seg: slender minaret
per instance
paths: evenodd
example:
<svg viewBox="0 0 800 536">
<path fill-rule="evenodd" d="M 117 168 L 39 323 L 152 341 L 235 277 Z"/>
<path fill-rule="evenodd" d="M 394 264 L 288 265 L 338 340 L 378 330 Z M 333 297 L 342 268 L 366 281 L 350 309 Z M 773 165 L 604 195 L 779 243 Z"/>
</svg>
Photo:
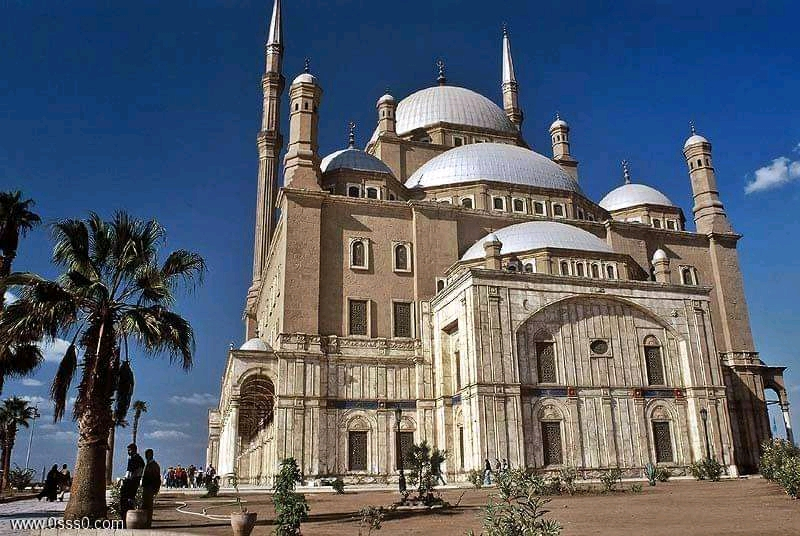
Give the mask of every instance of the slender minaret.
<svg viewBox="0 0 800 536">
<path fill-rule="evenodd" d="M 503 104 L 504 110 L 510 121 L 520 129 L 523 121 L 523 113 L 518 103 L 519 96 L 518 85 L 515 74 L 508 31 L 507 25 L 503 25 L 503 32 L 502 69 L 502 82 Z"/>
<path fill-rule="evenodd" d="M 378 111 L 378 129 L 379 135 L 396 135 L 396 102 L 394 97 L 387 91 L 378 101 L 376 106 Z"/>
<path fill-rule="evenodd" d="M 730 233 L 734 232 L 719 196 L 712 158 L 712 146 L 706 138 L 696 133 L 694 124 L 690 122 L 691 136 L 686 140 L 683 151 L 689 171 L 694 199 L 693 211 L 697 232 L 702 234 L 717 233 Z"/>
<path fill-rule="evenodd" d="M 578 161 L 573 158 L 570 151 L 570 143 L 569 138 L 570 128 L 567 122 L 563 120 L 557 112 L 555 121 L 550 126 L 549 131 L 551 138 L 553 154 L 553 160 L 557 163 L 576 180 L 578 179 L 578 173 L 577 171 Z"/>
<path fill-rule="evenodd" d="M 263 108 L 261 129 L 257 137 L 259 159 L 253 271 L 253 283 L 248 294 L 248 313 L 256 300 L 266 257 L 275 224 L 275 206 L 278 188 L 279 166 L 279 156 L 282 146 L 282 137 L 280 131 L 280 104 L 285 82 L 282 72 L 283 42 L 282 37 L 281 5 L 280 0 L 275 0 L 269 28 L 268 38 L 265 47 L 265 73 L 262 79 Z"/>
<path fill-rule="evenodd" d="M 289 136 L 287 152 L 284 158 L 284 188 L 290 188 L 312 190 L 321 190 L 320 181 L 321 174 L 318 141 L 318 130 L 319 108 L 322 92 L 317 80 L 310 72 L 310 64 L 308 58 L 305 63 L 305 71 L 295 78 L 290 87 L 289 92 L 290 115 Z"/>
</svg>

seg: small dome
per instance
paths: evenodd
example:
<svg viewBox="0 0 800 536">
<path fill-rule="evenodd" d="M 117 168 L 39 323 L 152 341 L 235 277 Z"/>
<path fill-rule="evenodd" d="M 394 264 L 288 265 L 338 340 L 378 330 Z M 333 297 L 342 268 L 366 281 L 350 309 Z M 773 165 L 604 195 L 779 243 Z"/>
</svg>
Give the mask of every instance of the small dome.
<svg viewBox="0 0 800 536">
<path fill-rule="evenodd" d="M 483 241 L 484 244 L 493 242 L 498 243 L 502 243 L 494 232 L 492 232 L 485 237 Z"/>
<path fill-rule="evenodd" d="M 555 248 L 604 253 L 613 253 L 612 248 L 605 242 L 596 236 L 582 229 L 563 223 L 548 221 L 533 221 L 511 225 L 493 232 L 477 242 L 467 250 L 461 258 L 462 261 L 485 258 L 484 243 L 490 240 L 492 236 L 502 243 L 501 255 L 505 255 L 550 247 Z"/>
<path fill-rule="evenodd" d="M 692 145 L 703 143 L 709 143 L 707 139 L 703 136 L 696 134 L 691 135 L 686 141 L 684 145 L 684 149 L 685 149 Z"/>
<path fill-rule="evenodd" d="M 321 162 L 320 166 L 322 173 L 339 169 L 344 169 L 382 173 L 393 175 L 392 171 L 386 164 L 376 157 L 356 148 L 347 148 L 330 154 L 324 157 Z"/>
<path fill-rule="evenodd" d="M 245 342 L 239 349 L 245 351 L 269 351 L 268 346 L 260 338 L 254 337 Z"/>
<path fill-rule="evenodd" d="M 666 253 L 663 249 L 657 249 L 654 253 L 652 260 L 654 262 L 659 261 L 668 260 L 668 257 Z"/>
<path fill-rule="evenodd" d="M 551 124 L 550 129 L 551 131 L 560 128 L 564 128 L 569 129 L 569 126 L 567 122 L 559 118 L 560 119 L 557 119 Z"/>
<path fill-rule="evenodd" d="M 405 183 L 406 188 L 422 188 L 472 182 L 480 180 L 489 180 L 521 185 L 582 193 L 578 183 L 558 165 L 548 158 L 525 148 L 513 145 L 496 143 L 481 143 L 460 146 L 449 150 L 431 159 L 416 171 Z"/>
<path fill-rule="evenodd" d="M 388 103 L 395 103 L 395 98 L 391 95 L 387 93 L 382 96 L 377 102 L 377 106 L 380 106 L 381 104 Z"/>
<path fill-rule="evenodd" d="M 305 72 L 299 75 L 293 80 L 292 85 L 303 83 L 312 84 L 317 84 L 317 79 L 311 73 Z"/>
<path fill-rule="evenodd" d="M 609 192 L 599 203 L 601 207 L 610 212 L 624 209 L 644 204 L 673 207 L 675 206 L 664 194 L 653 188 L 642 184 L 634 184 L 625 184 Z"/>
</svg>

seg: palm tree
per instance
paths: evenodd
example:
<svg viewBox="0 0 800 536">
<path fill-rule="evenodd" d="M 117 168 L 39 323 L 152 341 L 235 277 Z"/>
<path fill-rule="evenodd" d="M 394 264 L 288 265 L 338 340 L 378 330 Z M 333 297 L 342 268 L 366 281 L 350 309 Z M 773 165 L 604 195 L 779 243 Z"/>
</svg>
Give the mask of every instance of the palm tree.
<svg viewBox="0 0 800 536">
<path fill-rule="evenodd" d="M 93 213 L 85 220 L 64 220 L 53 225 L 54 248 L 53 261 L 65 271 L 56 281 L 50 281 L 29 273 L 11 274 L 7 282 L 20 290 L 21 298 L 7 307 L 0 321 L 0 337 L 60 337 L 73 341 L 60 364 L 51 387 L 55 421 L 63 418 L 68 391 L 78 367 L 77 348 L 83 351 L 78 388 L 73 415 L 79 427 L 78 450 L 71 496 L 64 515 L 67 520 L 106 518 L 105 471 L 108 436 L 112 424 L 124 422 L 130 404 L 134 380 L 127 349 L 129 340 L 150 355 L 166 353 L 187 371 L 192 365 L 194 335 L 190 323 L 171 309 L 175 301 L 175 292 L 182 286 L 192 287 L 205 273 L 205 262 L 198 254 L 184 250 L 174 251 L 159 263 L 159 248 L 165 243 L 165 230 L 155 221 L 141 221 L 120 211 L 108 222 Z"/>
<path fill-rule="evenodd" d="M 35 204 L 32 200 L 22 200 L 22 192 L 0 192 L 0 315 L 4 308 L 6 286 L 5 279 L 11 272 L 12 263 L 17 254 L 20 237 L 24 235 L 41 221 L 40 217 L 29 209 Z M 9 376 L 23 376 L 28 374 L 39 365 L 42 359 L 41 351 L 34 341 L 23 339 L 9 340 L 8 343 L 0 345 L 0 394 L 2 390 L 5 378 Z"/>
<path fill-rule="evenodd" d="M 2 464 L 3 475 L 0 489 L 5 490 L 8 486 L 8 476 L 10 468 L 11 457 L 18 429 L 21 426 L 27 428 L 31 420 L 34 419 L 36 411 L 34 407 L 28 405 L 28 401 L 15 397 L 13 397 L 5 400 L 0 408 L 0 429 L 2 429 Z"/>
<path fill-rule="evenodd" d="M 142 413 L 146 413 L 148 409 L 146 402 L 141 400 L 136 400 L 132 405 L 134 412 L 134 418 L 132 430 L 132 443 L 136 444 L 137 438 L 138 426 L 140 418 Z"/>
<path fill-rule="evenodd" d="M 2 311 L 6 286 L 2 280 L 11 273 L 12 263 L 16 256 L 20 238 L 35 226 L 41 222 L 40 217 L 29 209 L 35 204 L 31 199 L 23 200 L 21 191 L 12 192 L 0 192 L 0 311 Z"/>
</svg>

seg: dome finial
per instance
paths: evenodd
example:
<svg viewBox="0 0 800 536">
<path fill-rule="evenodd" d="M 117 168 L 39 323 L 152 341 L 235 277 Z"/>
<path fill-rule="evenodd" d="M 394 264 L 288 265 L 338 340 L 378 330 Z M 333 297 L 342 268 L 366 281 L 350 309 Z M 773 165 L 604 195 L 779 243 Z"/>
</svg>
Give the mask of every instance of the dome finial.
<svg viewBox="0 0 800 536">
<path fill-rule="evenodd" d="M 503 22 L 502 26 L 503 36 L 508 37 L 508 24 L 505 22 Z"/>
<path fill-rule="evenodd" d="M 355 148 L 355 130 L 356 124 L 352 121 L 350 121 L 348 125 L 349 129 L 349 138 L 348 147 L 352 149 L 353 148 Z"/>
<path fill-rule="evenodd" d="M 306 73 L 310 73 L 310 60 L 309 58 L 305 58 L 304 67 L 304 72 Z"/>
<path fill-rule="evenodd" d="M 693 120 L 690 120 L 689 122 L 690 130 L 692 135 L 695 135 L 696 133 L 695 125 Z"/>
<path fill-rule="evenodd" d="M 622 166 L 624 179 L 624 183 L 626 184 L 630 184 L 631 180 L 629 168 L 629 164 L 627 160 L 623 160 L 622 162 Z"/>
<path fill-rule="evenodd" d="M 437 81 L 439 85 L 445 85 L 447 80 L 445 74 L 445 62 L 440 58 L 437 62 L 438 72 L 438 76 Z"/>
<path fill-rule="evenodd" d="M 556 111 L 555 114 L 555 119 L 557 120 L 561 120 L 560 115 L 558 111 Z"/>
</svg>

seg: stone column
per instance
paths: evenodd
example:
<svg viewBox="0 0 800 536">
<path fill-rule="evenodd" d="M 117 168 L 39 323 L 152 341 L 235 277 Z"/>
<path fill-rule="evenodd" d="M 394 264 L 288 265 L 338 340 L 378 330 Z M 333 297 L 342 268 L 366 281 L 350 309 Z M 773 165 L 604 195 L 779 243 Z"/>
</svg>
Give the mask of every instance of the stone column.
<svg viewBox="0 0 800 536">
<path fill-rule="evenodd" d="M 239 438 L 238 429 L 239 401 L 239 397 L 232 397 L 228 414 L 228 422 L 226 427 L 226 431 L 224 447 L 226 454 L 226 466 L 219 471 L 224 481 L 228 481 L 236 469 L 237 447 Z"/>
<path fill-rule="evenodd" d="M 785 427 L 786 435 L 787 440 L 794 446 L 793 430 L 792 430 L 790 414 L 789 405 L 788 401 L 780 404 L 781 409 Z"/>
</svg>

